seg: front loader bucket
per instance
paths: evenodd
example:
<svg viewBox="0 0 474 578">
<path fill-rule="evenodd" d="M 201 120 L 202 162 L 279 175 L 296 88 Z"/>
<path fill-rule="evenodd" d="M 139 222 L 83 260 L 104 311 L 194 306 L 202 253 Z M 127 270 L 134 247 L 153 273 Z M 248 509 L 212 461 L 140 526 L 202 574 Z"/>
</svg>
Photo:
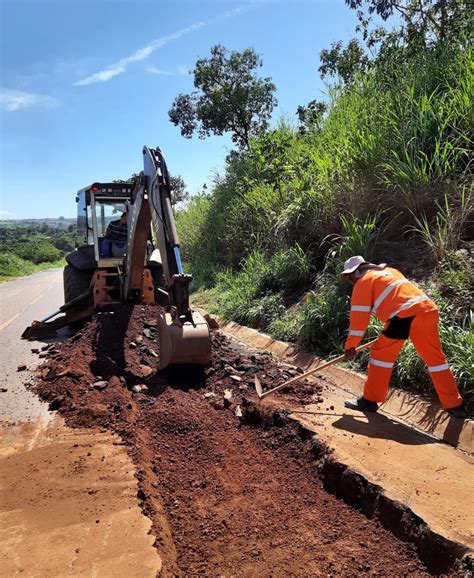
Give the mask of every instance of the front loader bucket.
<svg viewBox="0 0 474 578">
<path fill-rule="evenodd" d="M 187 320 L 184 322 L 178 318 L 173 318 L 170 313 L 162 312 L 159 315 L 160 333 L 160 355 L 159 368 L 162 369 L 170 365 L 190 364 L 205 365 L 211 360 L 211 338 L 208 324 L 202 315 L 198 311 L 193 311 L 192 314 L 193 323 Z"/>
</svg>

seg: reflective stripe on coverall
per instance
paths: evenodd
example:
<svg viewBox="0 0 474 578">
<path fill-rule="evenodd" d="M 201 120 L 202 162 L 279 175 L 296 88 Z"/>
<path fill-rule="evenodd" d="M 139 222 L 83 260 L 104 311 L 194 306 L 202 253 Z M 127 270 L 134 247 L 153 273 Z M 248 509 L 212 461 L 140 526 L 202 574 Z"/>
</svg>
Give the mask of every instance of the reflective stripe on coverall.
<svg viewBox="0 0 474 578">
<path fill-rule="evenodd" d="M 425 362 L 442 406 L 446 409 L 459 406 L 462 402 L 455 380 L 442 350 L 438 329 L 439 315 L 436 305 L 417 287 L 406 279 L 398 270 L 388 267 L 383 270 L 369 270 L 356 281 L 351 300 L 350 326 L 349 333 L 345 346 L 348 349 L 357 346 L 367 329 L 371 313 L 385 323 L 396 316 L 400 318 L 414 317 L 409 330 L 409 336 L 417 352 Z M 364 399 L 376 402 L 384 402 L 387 393 L 388 386 L 394 363 L 406 339 L 391 339 L 382 334 L 372 347 L 367 379 L 364 388 Z"/>
</svg>

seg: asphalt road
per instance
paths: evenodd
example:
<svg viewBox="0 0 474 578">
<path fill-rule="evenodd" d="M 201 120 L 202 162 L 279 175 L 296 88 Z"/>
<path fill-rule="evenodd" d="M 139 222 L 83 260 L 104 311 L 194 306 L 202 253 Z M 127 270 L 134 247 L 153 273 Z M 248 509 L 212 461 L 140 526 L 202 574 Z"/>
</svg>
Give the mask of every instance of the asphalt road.
<svg viewBox="0 0 474 578">
<path fill-rule="evenodd" d="M 31 378 L 31 372 L 39 363 L 38 355 L 31 352 L 32 347 L 41 349 L 45 342 L 30 342 L 21 339 L 21 335 L 26 327 L 34 320 L 42 319 L 62 305 L 63 301 L 62 269 L 55 269 L 0 284 L 0 363 L 2 369 L 0 375 L 0 419 L 12 422 L 34 420 L 48 415 L 47 406 L 25 388 L 25 382 Z M 18 372 L 18 366 L 27 365 L 28 370 Z"/>
<path fill-rule="evenodd" d="M 75 576 L 129 578 L 153 578 L 160 572 L 161 560 L 153 546 L 154 536 L 150 533 L 151 523 L 140 510 L 136 496 L 138 491 L 134 467 L 124 447 L 113 434 L 85 429 L 71 429 L 64 426 L 62 420 L 24 386 L 41 360 L 30 350 L 43 347 L 44 342 L 29 342 L 21 339 L 22 332 L 34 320 L 41 320 L 63 304 L 62 269 L 57 269 L 0 284 L 0 358 L 1 362 L 0 393 L 0 576 L 25 576 L 42 578 L 48 576 Z M 18 366 L 25 364 L 29 370 L 18 372 Z"/>
</svg>

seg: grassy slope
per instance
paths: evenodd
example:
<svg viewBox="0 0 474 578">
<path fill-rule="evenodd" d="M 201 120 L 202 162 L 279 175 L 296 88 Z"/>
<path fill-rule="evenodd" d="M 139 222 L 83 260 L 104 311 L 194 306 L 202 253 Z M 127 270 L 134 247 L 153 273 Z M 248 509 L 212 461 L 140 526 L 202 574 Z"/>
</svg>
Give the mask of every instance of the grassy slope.
<svg viewBox="0 0 474 578">
<path fill-rule="evenodd" d="M 304 136 L 285 123 L 252 141 L 251 151 L 228 158 L 225 174 L 217 180 L 211 194 L 194 198 L 177 217 L 184 255 L 196 280 L 195 287 L 205 289 L 199 296 L 213 309 L 229 318 L 256 327 L 325 356 L 341 349 L 348 326 L 348 289 L 338 285 L 337 270 L 348 256 L 361 253 L 369 260 L 387 261 L 424 285 L 426 291 L 435 299 L 442 313 L 441 330 L 444 348 L 469 405 L 474 403 L 474 340 L 472 319 L 474 283 L 472 271 L 472 226 L 468 225 L 473 213 L 471 159 L 472 84 L 472 50 L 471 49 L 423 54 L 420 58 L 360 76 L 352 86 L 334 90 L 328 113 L 320 123 L 308 128 Z M 432 391 L 425 369 L 410 345 L 406 346 L 399 358 L 393 380 L 396 385 Z M 376 322 L 368 329 L 371 336 L 381 329 Z"/>
</svg>

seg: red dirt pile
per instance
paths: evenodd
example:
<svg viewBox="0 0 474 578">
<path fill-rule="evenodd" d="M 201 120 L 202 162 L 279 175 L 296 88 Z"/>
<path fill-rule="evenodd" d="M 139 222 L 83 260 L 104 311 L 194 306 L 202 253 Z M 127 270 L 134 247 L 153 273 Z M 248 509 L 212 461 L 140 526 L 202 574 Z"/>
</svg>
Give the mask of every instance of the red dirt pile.
<svg viewBox="0 0 474 578">
<path fill-rule="evenodd" d="M 285 576 L 425 575 L 426 570 L 411 546 L 398 540 L 375 521 L 371 520 L 325 491 L 318 477 L 318 462 L 309 439 L 302 439 L 294 427 L 281 420 L 274 428 L 260 429 L 247 425 L 240 417 L 240 405 L 245 405 L 245 398 L 255 398 L 253 383 L 255 371 L 264 385 L 275 385 L 295 375 L 296 369 L 276 363 L 271 356 L 249 351 L 215 331 L 213 335 L 213 359 L 208 368 L 178 368 L 156 373 L 159 352 L 158 333 L 154 309 L 138 306 L 125 308 L 114 314 L 101 314 L 66 343 L 49 346 L 47 362 L 39 369 L 35 390 L 66 418 L 70 425 L 108 428 L 120 434 L 136 466 L 140 489 L 138 497 L 146 514 L 152 519 L 158 549 L 164 564 L 163 576 Z M 306 384 L 283 396 L 286 405 L 313 396 L 320 399 L 322 387 Z"/>
</svg>

